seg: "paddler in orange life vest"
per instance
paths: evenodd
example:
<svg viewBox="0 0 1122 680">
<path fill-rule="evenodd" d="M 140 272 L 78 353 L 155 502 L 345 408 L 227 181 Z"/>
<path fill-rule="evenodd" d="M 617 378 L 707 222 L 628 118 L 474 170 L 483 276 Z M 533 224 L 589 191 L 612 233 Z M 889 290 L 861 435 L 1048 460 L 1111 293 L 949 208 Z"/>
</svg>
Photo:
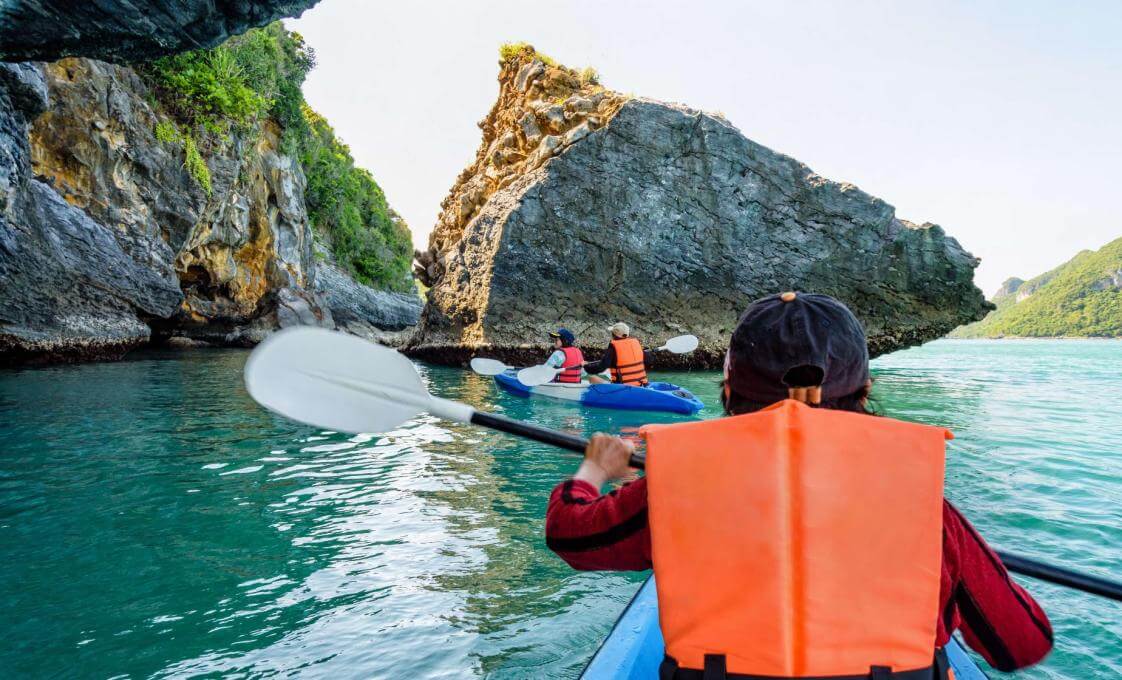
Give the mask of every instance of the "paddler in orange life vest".
<svg viewBox="0 0 1122 680">
<path fill-rule="evenodd" d="M 561 369 L 554 378 L 554 382 L 565 383 L 580 383 L 582 379 L 582 366 L 584 362 L 581 350 L 575 346 L 575 335 L 566 328 L 559 328 L 556 332 L 551 332 L 549 336 L 553 342 L 555 350 L 547 360 L 546 365 Z"/>
<path fill-rule="evenodd" d="M 630 328 L 626 323 L 618 322 L 608 328 L 612 338 L 600 361 L 585 363 L 584 368 L 591 383 L 616 383 L 637 386 L 647 386 L 649 382 L 647 377 L 646 366 L 651 360 L 651 352 L 645 351 L 638 340 L 630 336 Z M 610 380 L 606 380 L 596 374 L 609 370 Z"/>
<path fill-rule="evenodd" d="M 942 498 L 946 429 L 873 416 L 865 406 L 871 385 L 865 334 L 858 319 L 839 301 L 824 295 L 784 293 L 752 302 L 734 331 L 726 357 L 721 399 L 728 418 L 645 427 L 646 476 L 604 495 L 599 492 L 607 482 L 629 476 L 630 441 L 596 434 L 575 477 L 558 485 L 550 496 L 545 529 L 548 546 L 577 570 L 654 570 L 666 654 L 660 678 L 735 679 L 787 678 L 923 680 L 952 677 L 943 648 L 955 630 L 993 666 L 1005 672 L 1040 662 L 1052 648 L 1052 628 L 1040 606 L 1008 573 L 998 557 L 957 509 Z"/>
</svg>

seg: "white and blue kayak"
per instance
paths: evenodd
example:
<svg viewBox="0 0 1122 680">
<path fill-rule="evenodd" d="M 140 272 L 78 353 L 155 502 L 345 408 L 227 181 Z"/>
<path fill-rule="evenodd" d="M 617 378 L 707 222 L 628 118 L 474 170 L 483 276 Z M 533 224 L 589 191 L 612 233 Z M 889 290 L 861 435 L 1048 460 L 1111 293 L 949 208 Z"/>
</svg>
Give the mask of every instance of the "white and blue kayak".
<svg viewBox="0 0 1122 680">
<path fill-rule="evenodd" d="M 613 628 L 585 669 L 581 676 L 584 680 L 637 679 L 647 680 L 658 677 L 659 666 L 664 657 L 664 644 L 658 620 L 658 604 L 654 580 L 652 576 L 643 585 L 616 622 Z M 953 637 L 946 647 L 949 662 L 954 671 L 956 680 L 988 680 L 987 676 L 966 653 Z"/>
<path fill-rule="evenodd" d="M 540 385 L 530 386 L 519 381 L 514 371 L 508 371 L 494 376 L 496 382 L 503 389 L 518 396 L 531 397 L 543 397 L 579 403 L 584 406 L 627 410 L 658 411 L 692 414 L 703 408 L 703 404 L 691 392 L 674 384 L 663 382 L 652 382 L 645 387 L 618 384 L 566 383 L 553 382 Z"/>
</svg>

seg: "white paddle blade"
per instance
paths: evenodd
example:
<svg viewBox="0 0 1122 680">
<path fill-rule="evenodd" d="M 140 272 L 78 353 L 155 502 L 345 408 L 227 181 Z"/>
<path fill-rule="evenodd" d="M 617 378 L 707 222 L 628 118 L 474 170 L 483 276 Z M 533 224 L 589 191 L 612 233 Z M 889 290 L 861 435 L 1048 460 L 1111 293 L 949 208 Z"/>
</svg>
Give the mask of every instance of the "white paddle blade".
<svg viewBox="0 0 1122 680">
<path fill-rule="evenodd" d="M 346 334 L 313 327 L 298 327 L 280 331 L 269 337 L 251 353 L 244 370 L 245 384 L 251 396 L 264 407 L 288 418 L 327 429 L 353 433 L 379 433 L 391 430 L 431 406 L 431 398 L 411 362 L 397 351 Z"/>
<path fill-rule="evenodd" d="M 660 348 L 678 354 L 688 353 L 695 350 L 699 346 L 699 341 L 697 337 L 693 335 L 682 335 L 670 339 Z"/>
<path fill-rule="evenodd" d="M 471 360 L 470 365 L 472 370 L 476 373 L 481 375 L 490 376 L 500 375 L 510 368 L 500 361 L 488 358 L 476 357 Z"/>
<path fill-rule="evenodd" d="M 517 375 L 519 381 L 525 385 L 530 386 L 535 386 L 545 384 L 551 382 L 559 371 L 562 370 L 546 365 L 538 365 L 520 370 Z"/>
</svg>

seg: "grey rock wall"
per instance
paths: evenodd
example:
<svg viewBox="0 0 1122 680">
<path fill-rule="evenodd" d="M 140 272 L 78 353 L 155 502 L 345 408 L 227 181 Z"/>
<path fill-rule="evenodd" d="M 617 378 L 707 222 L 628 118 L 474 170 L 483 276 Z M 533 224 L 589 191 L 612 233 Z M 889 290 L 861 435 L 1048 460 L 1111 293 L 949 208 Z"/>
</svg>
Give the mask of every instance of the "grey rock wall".
<svg viewBox="0 0 1122 680">
<path fill-rule="evenodd" d="M 326 307 L 330 309 L 334 320 L 339 329 L 371 339 L 383 338 L 385 331 L 402 331 L 417 325 L 423 303 L 417 295 L 375 290 L 357 283 L 347 274 L 332 263 L 322 263 L 317 266 L 314 292 L 323 296 Z"/>
<path fill-rule="evenodd" d="M 893 207 L 849 184 L 826 180 L 795 160 L 753 142 L 724 119 L 683 107 L 649 100 L 630 100 L 601 128 L 570 144 L 545 164 L 514 178 L 489 196 L 455 242 L 445 243 L 432 257 L 436 277 L 410 351 L 427 359 L 458 364 L 477 352 L 518 361 L 541 359 L 546 332 L 561 324 L 575 330 L 585 345 L 599 348 L 607 342 L 606 325 L 619 319 L 630 323 L 636 335 L 653 345 L 680 333 L 695 333 L 703 343 L 697 353 L 660 364 L 719 367 L 732 328 L 749 301 L 773 292 L 796 290 L 828 293 L 844 300 L 866 324 L 873 355 L 937 339 L 961 323 L 981 318 L 989 307 L 971 279 L 978 261 L 935 224 L 914 225 L 896 217 Z"/>
<path fill-rule="evenodd" d="M 40 64 L 0 64 L 0 364 L 31 360 L 117 356 L 149 339 L 150 330 L 144 318 L 172 315 L 183 298 L 174 275 L 137 261 L 125 251 L 114 232 L 64 200 L 53 189 L 31 175 L 31 150 L 28 141 L 29 121 L 49 106 L 46 83 Z"/>
<path fill-rule="evenodd" d="M 53 60 L 67 56 L 83 56 L 112 61 L 134 62 L 188 50 L 213 47 L 231 36 L 287 16 L 297 16 L 319 0 L 16 0 L 0 3 L 0 61 Z"/>
</svg>

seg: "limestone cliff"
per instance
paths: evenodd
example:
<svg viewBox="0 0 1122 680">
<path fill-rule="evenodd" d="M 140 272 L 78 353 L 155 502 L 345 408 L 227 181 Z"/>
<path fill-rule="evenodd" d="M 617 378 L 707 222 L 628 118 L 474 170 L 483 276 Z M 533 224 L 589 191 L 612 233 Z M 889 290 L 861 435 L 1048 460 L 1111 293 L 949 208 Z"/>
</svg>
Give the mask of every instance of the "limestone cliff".
<svg viewBox="0 0 1122 680">
<path fill-rule="evenodd" d="M 31 60 L 54 60 L 64 56 L 84 56 L 115 61 L 135 61 L 187 50 L 211 47 L 231 36 L 286 16 L 297 16 L 318 0 L 99 0 L 95 2 L 75 2 L 71 0 L 19 0 L 0 4 L 0 60 L 9 61 Z"/>
<path fill-rule="evenodd" d="M 14 175 L 24 191 L 2 211 L 0 260 L 0 349 L 6 361 L 113 357 L 149 340 L 177 336 L 220 344 L 251 345 L 275 328 L 299 323 L 335 327 L 335 313 L 347 319 L 345 329 L 378 338 L 415 322 L 421 306 L 414 296 L 378 292 L 357 284 L 327 261 L 323 281 L 316 281 L 316 266 L 330 255 L 313 256 L 313 237 L 304 200 L 305 181 L 299 162 L 280 151 L 279 129 L 269 122 L 259 130 L 215 139 L 206 154 L 211 190 L 206 192 L 185 168 L 182 145 L 157 139 L 156 129 L 167 118 L 145 83 L 131 67 L 84 59 L 65 59 L 49 65 L 6 65 L 6 73 L 27 72 L 41 87 L 32 98 L 41 97 L 23 116 L 23 139 L 16 130 L 13 147 L 24 151 Z M 379 312 L 379 303 L 393 311 Z"/>
<path fill-rule="evenodd" d="M 1004 281 L 998 291 L 994 294 L 993 299 L 995 302 L 1000 299 L 1011 297 L 1027 282 L 1017 277 L 1010 277 Z"/>
<path fill-rule="evenodd" d="M 183 297 L 170 270 L 154 268 L 130 256 L 114 230 L 94 220 L 84 211 L 67 203 L 51 187 L 31 175 L 31 153 L 28 137 L 30 122 L 49 105 L 46 81 L 38 64 L 0 64 L 0 364 L 33 358 L 113 356 L 147 340 L 151 332 L 144 320 L 172 314 Z"/>
<path fill-rule="evenodd" d="M 274 126 L 267 126 L 255 140 L 232 136 L 227 144 L 208 152 L 212 189 L 209 197 L 184 168 L 182 152 L 175 144 L 158 142 L 154 133 L 160 117 L 143 82 L 131 68 L 83 59 L 66 59 L 45 67 L 52 106 L 35 120 L 30 134 L 33 173 L 101 224 L 113 225 L 120 234 L 118 239 L 134 259 L 182 284 L 184 301 L 167 323 L 208 339 L 233 341 L 258 315 L 264 296 L 286 287 L 298 291 L 307 285 L 311 264 L 311 239 L 303 203 L 303 177 L 297 162 L 278 153 L 278 134 Z M 313 309 L 317 303 L 309 297 L 304 302 Z"/>
<path fill-rule="evenodd" d="M 524 175 L 539 168 L 550 159 L 598 128 L 618 111 L 628 97 L 599 86 L 597 74 L 589 68 L 581 72 L 558 65 L 537 55 L 529 45 L 504 46 L 506 57 L 501 63 L 499 97 L 486 117 L 478 123 L 484 137 L 473 163 L 462 172 L 441 205 L 442 211 L 430 237 L 430 248 L 417 253 L 416 276 L 429 286 L 440 279 L 445 267 L 442 256 L 460 240 L 468 223 L 476 216 L 494 193 L 507 187 Z"/>
<path fill-rule="evenodd" d="M 627 97 L 604 89 L 526 48 L 508 53 L 501 66 L 499 101 L 481 124 L 484 138 L 474 163 L 461 174 L 445 202 L 427 251 L 417 254 L 421 274 L 431 287 L 421 323 L 408 348 L 417 356 L 456 364 L 479 352 L 516 361 L 541 359 L 546 331 L 562 324 L 576 331 L 586 346 L 599 347 L 607 341 L 606 324 L 618 320 L 630 322 L 636 335 L 653 343 L 689 331 L 701 337 L 701 350 L 681 360 L 690 365 L 716 367 L 738 315 L 752 299 L 780 290 L 809 290 L 835 295 L 851 306 L 868 327 L 871 352 L 878 354 L 937 338 L 963 322 L 980 318 L 989 307 L 971 280 L 978 262 L 936 224 L 915 225 L 896 217 L 893 207 L 851 185 L 824 179 L 799 162 L 750 141 L 722 117 L 663 102 Z"/>
<path fill-rule="evenodd" d="M 227 344 L 252 344 L 272 329 L 298 323 L 342 328 L 350 332 L 385 338 L 415 323 L 421 306 L 414 295 L 375 290 L 355 281 L 408 289 L 407 230 L 368 173 L 358 167 L 325 120 L 305 108 L 300 88 L 315 53 L 277 23 L 231 38 L 283 16 L 296 16 L 317 0 L 102 1 L 91 3 L 27 0 L 0 6 L 0 312 L 0 364 L 115 357 L 142 343 L 174 336 Z M 129 67 L 78 58 L 47 64 L 23 60 L 54 60 L 67 56 L 100 58 L 123 64 L 169 56 L 144 66 L 145 78 Z"/>
</svg>

